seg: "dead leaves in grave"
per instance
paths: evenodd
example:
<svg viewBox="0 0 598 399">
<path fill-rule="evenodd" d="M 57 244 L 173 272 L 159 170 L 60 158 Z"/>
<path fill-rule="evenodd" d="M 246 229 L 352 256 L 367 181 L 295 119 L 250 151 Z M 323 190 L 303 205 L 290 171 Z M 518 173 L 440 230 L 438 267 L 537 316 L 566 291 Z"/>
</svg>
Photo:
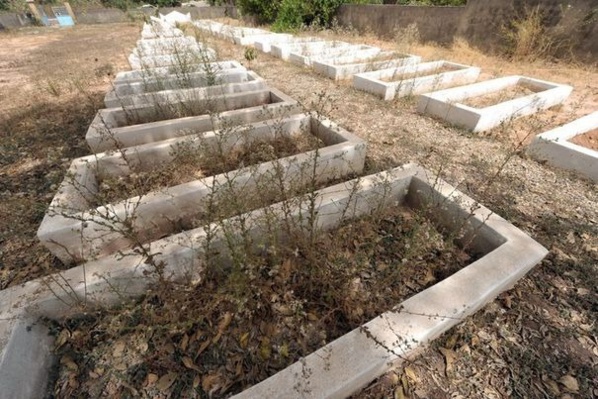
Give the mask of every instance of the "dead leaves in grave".
<svg viewBox="0 0 598 399">
<path fill-rule="evenodd" d="M 178 376 L 178 373 L 172 372 L 166 374 L 159 378 L 158 382 L 157 380 L 156 388 L 161 391 L 164 392 L 170 388 L 176 380 Z"/>
</svg>

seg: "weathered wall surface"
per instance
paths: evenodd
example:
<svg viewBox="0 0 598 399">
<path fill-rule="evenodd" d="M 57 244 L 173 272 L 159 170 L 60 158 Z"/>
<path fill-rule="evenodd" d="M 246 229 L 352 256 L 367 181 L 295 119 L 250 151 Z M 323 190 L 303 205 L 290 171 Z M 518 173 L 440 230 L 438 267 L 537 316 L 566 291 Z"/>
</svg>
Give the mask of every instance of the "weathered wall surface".
<svg viewBox="0 0 598 399">
<path fill-rule="evenodd" d="M 417 25 L 422 40 L 443 43 L 450 43 L 455 35 L 465 12 L 465 7 L 433 7 L 386 5 L 342 5 L 337 14 L 337 18 L 342 26 L 350 26 L 362 32 L 371 32 L 385 38 L 394 37 L 397 31 L 413 23 Z"/>
<path fill-rule="evenodd" d="M 525 14 L 525 9 L 540 5 L 544 18 L 544 23 L 555 40 L 568 45 L 576 55 L 584 59 L 598 61 L 598 0 L 469 0 L 465 7 L 442 7 L 387 5 L 342 5 L 336 17 L 342 26 L 350 26 L 362 31 L 370 31 L 380 36 L 393 36 L 397 30 L 405 28 L 411 24 L 416 24 L 420 32 L 421 39 L 445 44 L 460 36 L 465 38 L 472 44 L 485 50 L 495 51 L 505 44 L 501 30 L 514 19 Z"/>
</svg>

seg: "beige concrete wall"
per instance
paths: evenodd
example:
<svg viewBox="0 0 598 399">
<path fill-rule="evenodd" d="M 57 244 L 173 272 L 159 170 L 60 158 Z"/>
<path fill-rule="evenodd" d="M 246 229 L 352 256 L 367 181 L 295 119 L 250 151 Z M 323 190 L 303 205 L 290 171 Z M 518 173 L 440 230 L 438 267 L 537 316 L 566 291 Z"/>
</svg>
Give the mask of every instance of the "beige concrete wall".
<svg viewBox="0 0 598 399">
<path fill-rule="evenodd" d="M 422 40 L 448 44 L 456 37 L 464 37 L 474 45 L 484 50 L 491 51 L 500 50 L 505 44 L 501 28 L 517 17 L 524 15 L 526 7 L 540 6 L 544 16 L 544 23 L 555 40 L 565 46 L 563 52 L 570 50 L 582 60 L 598 61 L 598 0 L 468 0 L 467 5 L 462 7 L 442 7 L 387 5 L 342 5 L 336 17 L 342 26 L 350 26 L 362 31 L 370 31 L 382 37 L 393 37 L 395 32 L 412 24 L 417 24 Z"/>
</svg>

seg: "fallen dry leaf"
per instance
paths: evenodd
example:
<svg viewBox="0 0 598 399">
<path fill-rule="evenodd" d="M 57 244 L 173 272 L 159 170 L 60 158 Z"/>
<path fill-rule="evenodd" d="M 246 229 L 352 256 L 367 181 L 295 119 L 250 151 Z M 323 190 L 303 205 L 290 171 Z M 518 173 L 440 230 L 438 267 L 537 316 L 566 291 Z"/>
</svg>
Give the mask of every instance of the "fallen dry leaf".
<svg viewBox="0 0 598 399">
<path fill-rule="evenodd" d="M 159 379 L 158 375 L 151 373 L 149 373 L 146 378 L 146 384 L 147 386 L 151 386 L 155 384 L 158 380 Z"/>
<path fill-rule="evenodd" d="M 565 375 L 559 379 L 559 382 L 567 388 L 567 390 L 572 391 L 570 392 L 575 392 L 579 391 L 579 386 L 578 382 L 573 376 L 569 375 Z"/>
<path fill-rule="evenodd" d="M 193 360 L 189 357 L 183 357 L 182 361 L 185 367 L 199 372 L 201 371 L 199 367 L 194 364 Z"/>
<path fill-rule="evenodd" d="M 161 391 L 166 391 L 176 380 L 178 376 L 178 374 L 174 372 L 170 372 L 162 376 L 158 381 L 156 387 Z"/>
<path fill-rule="evenodd" d="M 449 349 L 445 348 L 440 348 L 439 350 L 443 355 L 445 359 L 446 366 L 445 373 L 447 375 L 452 371 L 455 357 L 455 352 Z"/>
</svg>

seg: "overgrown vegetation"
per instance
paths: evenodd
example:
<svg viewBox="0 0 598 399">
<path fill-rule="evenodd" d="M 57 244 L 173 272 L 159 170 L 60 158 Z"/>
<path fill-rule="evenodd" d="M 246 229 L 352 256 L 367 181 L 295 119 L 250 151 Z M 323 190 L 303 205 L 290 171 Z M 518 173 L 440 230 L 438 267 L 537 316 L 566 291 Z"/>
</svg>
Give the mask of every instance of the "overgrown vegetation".
<svg viewBox="0 0 598 399">
<path fill-rule="evenodd" d="M 259 23 L 273 23 L 273 29 L 277 31 L 293 31 L 305 26 L 328 27 L 332 24 L 334 16 L 339 6 L 346 3 L 359 4 L 380 4 L 381 0 L 276 0 L 272 1 L 268 0 L 239 0 L 236 5 L 243 14 L 251 15 L 255 17 Z"/>
</svg>

